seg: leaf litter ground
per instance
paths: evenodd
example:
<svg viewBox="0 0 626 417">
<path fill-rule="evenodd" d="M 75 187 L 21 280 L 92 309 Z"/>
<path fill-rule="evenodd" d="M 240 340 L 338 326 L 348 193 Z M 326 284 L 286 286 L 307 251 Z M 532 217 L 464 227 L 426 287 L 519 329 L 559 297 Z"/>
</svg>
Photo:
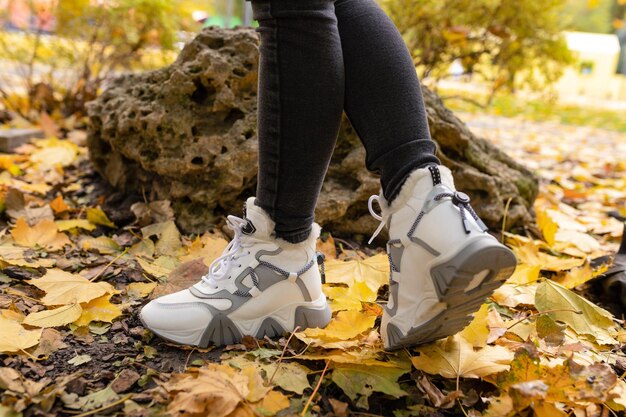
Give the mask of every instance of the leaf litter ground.
<svg viewBox="0 0 626 417">
<path fill-rule="evenodd" d="M 326 254 L 326 293 L 336 314 L 327 329 L 310 329 L 275 340 L 247 338 L 240 344 L 223 348 L 196 349 L 175 346 L 152 336 L 137 319 L 138 309 L 150 298 L 193 285 L 228 242 L 220 230 L 197 236 L 180 235 L 168 201 L 144 202 L 140 196 L 123 195 L 108 188 L 90 168 L 82 130 L 70 131 L 67 139 L 48 138 L 20 148 L 16 154 L 0 156 L 0 187 L 4 226 L 0 234 L 0 416 L 112 415 L 257 416 L 287 415 L 500 416 L 603 416 L 624 414 L 626 397 L 623 312 L 593 284 L 616 250 L 623 224 L 607 215 L 612 211 L 624 212 L 626 197 L 626 136 L 615 132 L 486 116 L 466 116 L 471 127 L 535 170 L 542 179 L 541 194 L 535 206 L 539 226 L 503 237 L 521 261 L 513 277 L 485 303 L 468 328 L 458 335 L 411 350 L 383 352 L 378 331 L 389 270 L 386 256 L 381 251 L 325 235 L 318 249 Z"/>
</svg>

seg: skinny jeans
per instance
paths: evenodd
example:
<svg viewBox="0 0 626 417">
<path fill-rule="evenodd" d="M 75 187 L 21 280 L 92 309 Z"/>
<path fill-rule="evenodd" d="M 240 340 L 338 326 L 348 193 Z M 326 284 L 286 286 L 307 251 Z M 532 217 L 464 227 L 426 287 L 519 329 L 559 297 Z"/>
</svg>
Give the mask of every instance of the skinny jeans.
<svg viewBox="0 0 626 417">
<path fill-rule="evenodd" d="M 275 223 L 276 236 L 293 243 L 305 240 L 310 234 L 316 204 L 331 157 L 344 111 L 366 149 L 366 169 L 380 175 L 382 194 L 389 203 L 395 198 L 408 175 L 415 169 L 439 162 L 436 156 L 436 145 L 431 139 L 420 85 L 412 58 L 399 32 L 391 20 L 374 0 L 252 0 L 253 16 L 259 23 L 260 47 L 258 98 L 258 119 L 259 163 L 256 204 L 266 211 Z"/>
</svg>

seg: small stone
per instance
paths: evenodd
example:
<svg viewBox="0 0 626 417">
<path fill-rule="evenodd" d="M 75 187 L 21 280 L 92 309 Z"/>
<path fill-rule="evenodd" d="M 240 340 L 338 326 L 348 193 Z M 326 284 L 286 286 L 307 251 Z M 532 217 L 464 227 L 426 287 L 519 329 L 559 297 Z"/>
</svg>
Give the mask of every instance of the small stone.
<svg viewBox="0 0 626 417">
<path fill-rule="evenodd" d="M 140 376 L 138 373 L 131 369 L 123 369 L 120 373 L 111 384 L 111 387 L 113 391 L 119 394 L 127 391 L 139 380 Z"/>
<path fill-rule="evenodd" d="M 65 388 L 65 391 L 69 393 L 74 393 L 78 395 L 78 396 L 82 396 L 85 394 L 86 388 L 87 383 L 85 379 L 81 377 L 78 378 L 73 380 L 68 383 Z"/>
<path fill-rule="evenodd" d="M 0 129 L 0 152 L 11 153 L 18 147 L 31 141 L 31 139 L 38 138 L 36 139 L 44 138 L 44 132 L 40 129 Z"/>
</svg>

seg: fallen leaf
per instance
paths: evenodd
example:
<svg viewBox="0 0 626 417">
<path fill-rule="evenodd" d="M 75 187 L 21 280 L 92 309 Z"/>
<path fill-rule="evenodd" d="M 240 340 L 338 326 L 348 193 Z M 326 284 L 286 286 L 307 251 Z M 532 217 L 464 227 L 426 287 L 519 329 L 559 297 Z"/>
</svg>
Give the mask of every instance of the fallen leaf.
<svg viewBox="0 0 626 417">
<path fill-rule="evenodd" d="M 182 247 L 181 237 L 175 222 L 171 220 L 166 222 L 153 224 L 142 228 L 142 237 L 145 239 L 155 236 L 159 237 L 155 245 L 156 255 L 162 255 L 175 256 Z"/>
<path fill-rule="evenodd" d="M 558 225 L 551 218 L 548 210 L 540 209 L 536 206 L 537 224 L 543 235 L 545 240 L 550 246 L 554 246 L 556 233 L 558 229 Z"/>
<path fill-rule="evenodd" d="M 185 262 L 201 258 L 206 266 L 210 266 L 211 262 L 221 255 L 228 244 L 228 241 L 221 237 L 211 233 L 206 233 L 198 237 L 186 246 L 187 252 L 188 253 L 178 258 L 182 261 Z"/>
<path fill-rule="evenodd" d="M 554 366 L 543 365 L 538 357 L 533 357 L 528 351 L 521 349 L 516 354 L 509 371 L 499 374 L 496 378 L 496 383 L 500 390 L 509 393 L 512 397 L 517 410 L 543 403 L 561 403 L 574 405 L 578 402 L 604 403 L 609 397 L 609 393 L 619 380 L 608 364 L 594 364 L 587 366 L 580 365 L 570 359 L 561 364 Z"/>
<path fill-rule="evenodd" d="M 70 230 L 75 228 L 79 228 L 90 231 L 94 230 L 97 226 L 87 220 L 83 219 L 75 219 L 73 220 L 56 220 L 55 222 L 59 231 L 65 231 Z"/>
<path fill-rule="evenodd" d="M 51 168 L 57 165 L 65 167 L 71 165 L 75 160 L 78 155 L 78 147 L 74 144 L 67 141 L 55 139 L 39 140 L 36 143 L 40 148 L 30 156 L 30 160 L 34 163 L 38 164 L 45 168 Z"/>
<path fill-rule="evenodd" d="M 76 366 L 78 366 L 82 364 L 90 362 L 92 360 L 91 356 L 87 354 L 82 354 L 84 355 L 77 355 L 68 361 L 69 364 Z"/>
<path fill-rule="evenodd" d="M 277 391 L 271 391 L 264 396 L 264 397 L 260 403 L 255 404 L 255 408 L 259 411 L 261 415 L 276 415 L 278 412 L 287 408 L 291 405 L 288 397 L 281 393 Z"/>
<path fill-rule="evenodd" d="M 583 284 L 591 280 L 593 276 L 593 272 L 589 262 L 586 262 L 584 266 L 570 270 L 559 275 L 552 279 L 557 282 L 566 288 L 571 289 Z"/>
<path fill-rule="evenodd" d="M 615 331 L 612 315 L 608 312 L 560 285 L 550 280 L 544 280 L 539 285 L 537 289 L 535 301 L 535 306 L 539 312 L 543 312 L 549 315 L 553 320 L 562 322 L 568 325 L 579 334 L 586 334 L 596 339 L 599 344 L 615 344 L 618 342 L 614 339 Z"/>
<path fill-rule="evenodd" d="M 495 290 L 492 296 L 493 300 L 500 305 L 512 308 L 514 308 L 520 305 L 533 305 L 535 300 L 537 284 L 535 283 L 524 285 L 513 285 L 506 283 Z"/>
<path fill-rule="evenodd" d="M 49 269 L 43 277 L 26 281 L 46 292 L 46 294 L 41 300 L 42 303 L 48 306 L 65 305 L 70 304 L 87 302 L 92 300 L 105 294 L 111 294 L 115 293 L 115 289 L 109 284 L 105 282 L 91 282 L 79 275 L 66 272 L 59 269 Z"/>
<path fill-rule="evenodd" d="M 87 209 L 86 213 L 87 217 L 87 220 L 94 224 L 99 225 L 105 226 L 111 228 L 115 228 L 117 227 L 107 216 L 101 208 L 97 207 L 98 208 L 91 208 Z"/>
<path fill-rule="evenodd" d="M 142 283 L 144 282 L 134 282 L 129 284 L 126 288 L 127 293 L 130 297 L 135 298 L 143 298 L 148 296 L 157 286 L 157 282 Z"/>
<path fill-rule="evenodd" d="M 141 258 L 137 258 L 137 261 L 145 272 L 156 278 L 166 277 L 172 273 L 179 266 L 179 262 L 176 258 L 169 256 L 161 256 L 153 261 Z"/>
<path fill-rule="evenodd" d="M 70 241 L 66 235 L 58 232 L 57 224 L 51 220 L 42 220 L 34 226 L 30 227 L 23 218 L 19 218 L 11 232 L 11 234 L 16 243 L 23 246 L 35 248 L 40 247 L 50 251 L 54 251 L 61 250 L 66 244 L 71 245 Z"/>
<path fill-rule="evenodd" d="M 58 194 L 56 198 L 49 203 L 49 204 L 52 209 L 56 214 L 65 212 L 70 210 L 70 208 L 65 202 L 61 194 Z"/>
<path fill-rule="evenodd" d="M 352 260 L 348 261 L 330 260 L 325 263 L 326 283 L 333 284 L 346 284 L 348 287 L 356 282 L 363 282 L 375 295 L 381 286 L 388 284 L 390 269 L 388 257 L 382 253 L 363 260 Z"/>
<path fill-rule="evenodd" d="M 484 347 L 487 343 L 487 339 L 490 333 L 487 324 L 487 315 L 489 311 L 489 307 L 487 304 L 483 304 L 478 312 L 474 313 L 474 317 L 468 326 L 461 332 L 461 336 L 466 340 L 471 343 L 473 347 Z"/>
<path fill-rule="evenodd" d="M 539 279 L 540 275 L 541 265 L 529 265 L 520 263 L 517 266 L 512 276 L 506 281 L 508 284 L 519 285 L 524 285 L 530 283 L 535 282 Z"/>
<path fill-rule="evenodd" d="M 0 315 L 0 352 L 8 353 L 21 351 L 36 345 L 39 341 L 42 333 L 42 329 L 31 330 L 27 330 L 20 324 L 12 320 L 7 319 Z"/>
<path fill-rule="evenodd" d="M 68 345 L 64 343 L 64 336 L 58 331 L 54 329 L 50 328 L 44 328 L 40 338 L 39 343 L 36 348 L 32 353 L 33 356 L 39 359 L 44 359 L 49 357 L 49 355 L 61 349 L 64 349 L 68 347 Z"/>
<path fill-rule="evenodd" d="M 407 371 L 395 368 L 368 366 L 361 366 L 353 364 L 336 364 L 332 374 L 332 381 L 340 387 L 343 391 L 351 400 L 356 401 L 357 406 L 365 409 L 369 409 L 368 398 L 374 392 L 381 392 L 396 398 L 400 398 L 409 394 L 401 389 L 397 382 L 398 378 Z"/>
<path fill-rule="evenodd" d="M 167 408 L 168 412 L 180 416 L 191 416 L 200 415 L 208 417 L 224 417 L 232 413 L 248 394 L 248 378 L 239 374 L 230 375 L 213 367 L 208 369 L 204 368 L 198 369 L 195 375 L 189 374 L 175 374 L 164 386 L 171 398 Z"/>
<path fill-rule="evenodd" d="M 314 328 L 307 329 L 303 332 L 294 333 L 300 340 L 315 339 L 319 342 L 328 342 L 343 341 L 351 339 L 372 328 L 377 317 L 356 311 L 340 311 L 324 329 Z"/>
<path fill-rule="evenodd" d="M 82 310 L 80 304 L 70 304 L 53 309 L 41 311 L 29 314 L 24 320 L 24 324 L 30 325 L 36 327 L 40 327 L 44 328 L 62 326 L 75 321 L 81 316 Z"/>
<path fill-rule="evenodd" d="M 306 367 L 296 362 L 283 362 L 279 364 L 274 363 L 258 365 L 260 369 L 264 371 L 268 379 L 272 377 L 272 383 L 287 391 L 296 393 L 302 395 L 305 390 L 311 388 L 307 376 L 311 371 Z"/>
<path fill-rule="evenodd" d="M 94 321 L 98 321 L 111 322 L 122 314 L 122 311 L 119 305 L 110 303 L 111 294 L 106 294 L 82 304 L 82 313 L 77 320 L 73 323 L 77 326 L 85 326 Z"/>
<path fill-rule="evenodd" d="M 96 252 L 102 254 L 115 254 L 119 252 L 121 248 L 117 242 L 111 238 L 106 236 L 100 236 L 95 238 L 91 237 L 82 237 L 79 242 L 79 247 L 85 251 L 89 251 Z"/>
<path fill-rule="evenodd" d="M 475 350 L 467 340 L 457 334 L 446 339 L 438 341 L 433 344 L 416 349 L 421 354 L 411 358 L 413 365 L 418 369 L 431 374 L 438 374 L 446 378 L 482 378 L 508 369 L 510 363 L 513 358 L 513 353 L 501 346 L 486 346 L 481 349 Z"/>
</svg>

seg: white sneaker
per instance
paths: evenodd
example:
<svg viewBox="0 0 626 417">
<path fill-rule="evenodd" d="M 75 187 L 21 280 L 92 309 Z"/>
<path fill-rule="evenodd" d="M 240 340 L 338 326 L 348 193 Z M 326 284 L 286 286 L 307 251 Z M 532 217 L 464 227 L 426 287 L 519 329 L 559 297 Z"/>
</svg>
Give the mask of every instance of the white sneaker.
<svg viewBox="0 0 626 417">
<path fill-rule="evenodd" d="M 207 274 L 198 283 L 187 289 L 155 299 L 142 308 L 140 317 L 145 326 L 160 337 L 178 343 L 205 347 L 210 344 L 221 345 L 238 343 L 245 334 L 260 338 L 267 336 L 272 337 L 292 331 L 296 328 L 325 327 L 331 318 L 331 311 L 323 294 L 320 273 L 317 266 L 315 244 L 320 232 L 320 225 L 314 224 L 311 236 L 304 242 L 293 244 L 273 236 L 274 223 L 263 209 L 255 205 L 253 196 L 246 202 L 247 212 L 244 219 L 228 215 L 228 225 L 236 234 L 221 256 L 212 263 Z"/>
<path fill-rule="evenodd" d="M 455 191 L 452 174 L 445 166 L 430 166 L 415 171 L 410 175 L 396 199 L 389 205 L 383 197 L 372 196 L 369 201 L 370 212 L 382 223 L 372 238 L 377 235 L 384 225 L 388 227 L 390 239 L 386 245 L 391 268 L 389 301 L 384 311 L 381 326 L 381 333 L 386 349 L 394 349 L 429 342 L 457 333 L 467 325 L 486 298 L 512 274 L 516 265 L 516 259 L 513 253 L 486 232 L 487 228 L 469 205 L 469 196 Z M 373 211 L 372 201 L 378 201 L 382 210 L 382 217 Z"/>
</svg>

